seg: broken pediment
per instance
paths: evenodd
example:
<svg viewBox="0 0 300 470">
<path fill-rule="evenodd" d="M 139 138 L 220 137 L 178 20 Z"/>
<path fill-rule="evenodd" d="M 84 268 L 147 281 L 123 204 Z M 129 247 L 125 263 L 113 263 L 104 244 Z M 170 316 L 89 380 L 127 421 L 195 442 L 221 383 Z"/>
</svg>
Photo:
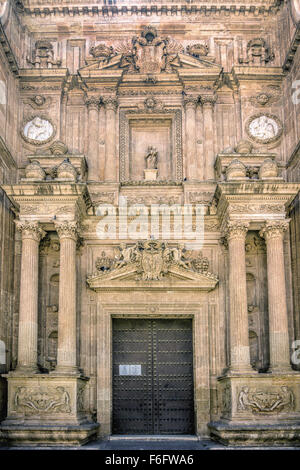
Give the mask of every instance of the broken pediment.
<svg viewBox="0 0 300 470">
<path fill-rule="evenodd" d="M 159 37 L 157 29 L 151 26 L 145 26 L 139 36 L 135 36 L 130 40 L 126 40 L 118 44 L 114 47 L 101 44 L 92 47 L 90 51 L 93 58 L 87 60 L 88 65 L 80 69 L 80 73 L 85 75 L 89 71 L 100 70 L 104 72 L 110 70 L 123 69 L 125 73 L 136 74 L 144 74 L 173 73 L 180 68 L 200 70 L 214 70 L 218 75 L 223 67 L 216 65 L 211 57 L 201 56 L 196 56 L 185 52 L 182 44 L 169 37 Z"/>
<path fill-rule="evenodd" d="M 97 260 L 96 264 L 98 272 L 88 277 L 87 282 L 90 288 L 96 291 L 103 289 L 124 289 L 128 288 L 139 289 L 153 287 L 156 289 L 163 289 L 175 287 L 187 290 L 194 289 L 198 290 L 209 291 L 215 288 L 218 282 L 218 278 L 208 271 L 208 260 L 200 254 L 193 258 L 186 255 L 186 251 L 182 244 L 175 247 L 171 247 L 165 242 L 154 240 L 149 240 L 145 241 L 141 241 L 129 246 L 123 243 L 120 247 L 120 255 L 114 260 L 105 257 L 105 254 Z"/>
</svg>

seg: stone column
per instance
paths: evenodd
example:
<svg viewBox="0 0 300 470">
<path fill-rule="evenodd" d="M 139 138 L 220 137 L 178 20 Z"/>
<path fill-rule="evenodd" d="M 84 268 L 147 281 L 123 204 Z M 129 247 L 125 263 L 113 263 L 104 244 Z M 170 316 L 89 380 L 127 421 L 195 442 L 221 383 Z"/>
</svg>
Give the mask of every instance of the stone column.
<svg viewBox="0 0 300 470">
<path fill-rule="evenodd" d="M 105 155 L 105 162 L 104 177 L 105 181 L 109 182 L 113 182 L 117 181 L 117 170 L 116 147 L 116 112 L 118 104 L 117 100 L 113 97 L 109 97 L 104 100 L 105 105 L 106 109 L 106 125 L 105 148 L 106 146 Z"/>
<path fill-rule="evenodd" d="M 203 111 L 204 137 L 203 138 L 204 146 L 205 168 L 205 180 L 215 180 L 215 174 L 214 165 L 215 161 L 214 142 L 214 131 L 213 112 L 213 108 L 216 100 L 215 96 L 201 96 L 201 100 Z"/>
<path fill-rule="evenodd" d="M 229 289 L 230 311 L 230 373 L 245 373 L 254 372 L 250 365 L 249 333 L 248 328 L 247 290 L 246 285 L 245 241 L 246 235 L 249 227 L 249 223 L 235 221 L 237 222 L 229 222 L 227 226 L 227 235 L 229 255 Z"/>
<path fill-rule="evenodd" d="M 96 180 L 99 178 L 98 157 L 98 120 L 99 102 L 99 98 L 92 96 L 88 96 L 85 101 L 88 109 L 88 147 L 89 163 L 88 180 Z"/>
<path fill-rule="evenodd" d="M 77 222 L 61 221 L 63 222 L 56 222 L 55 225 L 60 241 L 60 266 L 59 289 L 59 304 L 58 327 L 58 341 L 57 366 L 53 374 L 61 374 L 66 375 L 78 373 L 76 357 L 76 245 L 78 234 Z"/>
<path fill-rule="evenodd" d="M 39 242 L 45 236 L 45 232 L 41 229 L 38 222 L 20 221 L 16 221 L 17 229 L 22 235 L 21 277 L 20 282 L 20 298 L 19 321 L 18 354 L 17 372 L 24 372 L 29 374 L 38 372 L 37 359 L 38 329 L 38 270 Z"/>
<path fill-rule="evenodd" d="M 266 239 L 267 253 L 268 296 L 269 316 L 270 359 L 270 370 L 273 372 L 281 372 L 291 370 L 290 361 L 290 356 L 287 305 L 286 290 L 283 243 L 284 233 L 288 228 L 289 223 L 288 219 L 283 221 L 267 221 L 264 227 L 259 234 Z"/>
<path fill-rule="evenodd" d="M 193 180 L 197 179 L 198 174 L 197 161 L 197 156 L 196 133 L 196 110 L 198 98 L 192 97 L 188 97 L 184 100 L 185 112 L 185 124 L 186 146 L 186 176 L 188 180 Z"/>
</svg>

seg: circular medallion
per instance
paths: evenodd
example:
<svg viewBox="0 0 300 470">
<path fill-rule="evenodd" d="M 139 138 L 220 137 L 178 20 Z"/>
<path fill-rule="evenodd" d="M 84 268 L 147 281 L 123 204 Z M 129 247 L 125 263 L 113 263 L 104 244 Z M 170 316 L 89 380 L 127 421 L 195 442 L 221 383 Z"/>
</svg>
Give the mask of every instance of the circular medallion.
<svg viewBox="0 0 300 470">
<path fill-rule="evenodd" d="M 268 144 L 277 141 L 281 136 L 283 131 L 283 127 L 280 121 L 276 116 L 267 114 L 260 114 L 251 117 L 248 121 L 246 125 L 246 129 L 249 136 L 253 140 L 259 143 Z"/>
<path fill-rule="evenodd" d="M 22 131 L 22 135 L 25 140 L 30 143 L 36 145 L 41 145 L 46 143 L 50 141 L 54 137 L 55 133 L 55 127 L 53 123 L 47 118 L 40 116 L 35 116 L 25 122 Z"/>
</svg>

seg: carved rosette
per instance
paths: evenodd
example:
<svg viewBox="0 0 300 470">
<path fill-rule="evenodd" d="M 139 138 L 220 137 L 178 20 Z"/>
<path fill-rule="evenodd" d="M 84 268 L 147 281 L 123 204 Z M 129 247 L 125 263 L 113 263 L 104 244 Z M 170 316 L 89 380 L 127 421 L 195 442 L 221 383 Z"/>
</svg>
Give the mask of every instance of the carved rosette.
<svg viewBox="0 0 300 470">
<path fill-rule="evenodd" d="M 289 226 L 289 220 L 285 220 L 281 221 L 268 221 L 260 232 L 260 236 L 265 238 L 266 241 L 276 238 L 283 238 L 285 232 L 288 230 Z"/>
<path fill-rule="evenodd" d="M 92 110 L 98 111 L 100 103 L 100 101 L 99 97 L 95 96 L 87 96 L 85 99 L 85 103 L 89 111 Z"/>
<path fill-rule="evenodd" d="M 39 243 L 42 238 L 46 235 L 46 232 L 40 227 L 38 222 L 32 221 L 15 221 L 17 230 L 22 234 L 22 240 L 27 239 L 31 239 Z"/>
<path fill-rule="evenodd" d="M 247 222 L 233 221 L 229 221 L 227 224 L 224 234 L 228 241 L 234 239 L 240 239 L 245 240 L 249 227 L 249 223 Z"/>
<path fill-rule="evenodd" d="M 103 100 L 107 111 L 108 110 L 116 111 L 118 107 L 118 100 L 114 97 L 107 97 Z"/>
<path fill-rule="evenodd" d="M 79 234 L 79 229 L 78 222 L 74 221 L 68 222 L 70 221 L 64 221 L 60 222 L 55 222 L 55 226 L 60 239 L 66 239 L 66 238 L 70 239 L 70 238 L 76 242 L 78 238 Z"/>
</svg>

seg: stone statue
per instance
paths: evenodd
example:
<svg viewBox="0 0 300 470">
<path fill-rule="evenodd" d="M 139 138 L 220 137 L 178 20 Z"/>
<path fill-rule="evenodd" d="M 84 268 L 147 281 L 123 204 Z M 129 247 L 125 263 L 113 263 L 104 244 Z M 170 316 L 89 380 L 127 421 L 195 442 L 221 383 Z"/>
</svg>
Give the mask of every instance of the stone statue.
<svg viewBox="0 0 300 470">
<path fill-rule="evenodd" d="M 145 157 L 146 163 L 146 168 L 149 169 L 157 169 L 158 153 L 156 149 L 154 147 L 150 146 L 149 145 L 147 153 Z"/>
</svg>

